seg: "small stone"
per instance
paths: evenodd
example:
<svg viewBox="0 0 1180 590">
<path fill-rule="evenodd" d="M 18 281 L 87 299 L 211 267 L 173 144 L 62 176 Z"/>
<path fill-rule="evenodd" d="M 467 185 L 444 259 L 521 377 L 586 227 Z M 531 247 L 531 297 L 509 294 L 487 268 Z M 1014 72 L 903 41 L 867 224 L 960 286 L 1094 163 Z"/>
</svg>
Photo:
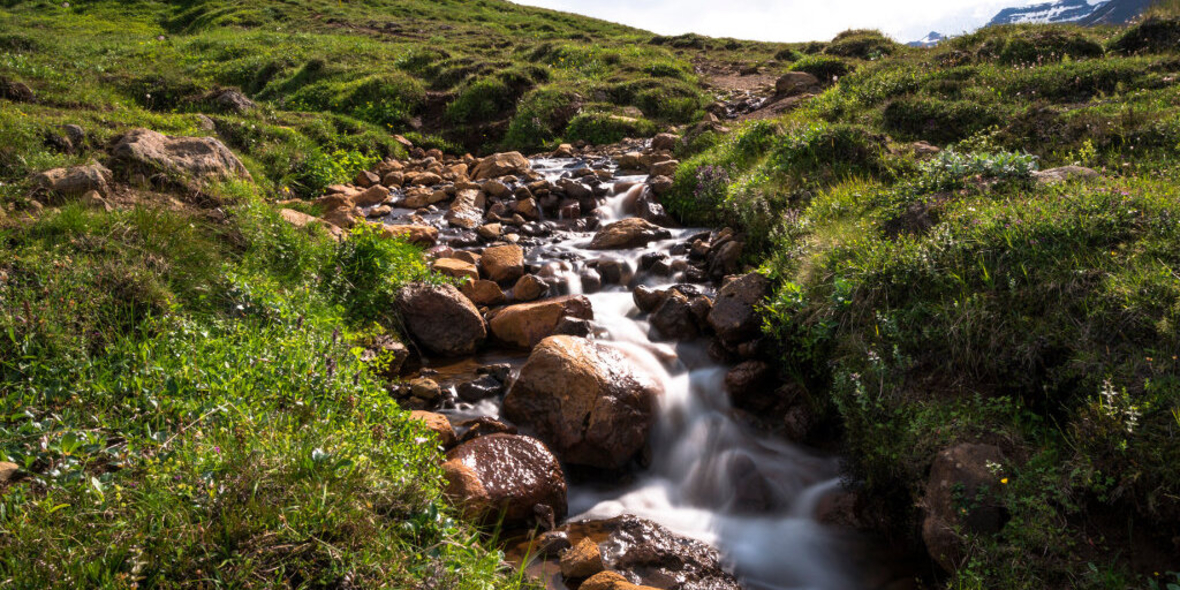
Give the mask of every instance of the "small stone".
<svg viewBox="0 0 1180 590">
<path fill-rule="evenodd" d="M 0 483 L 7 483 L 14 480 L 19 474 L 20 469 L 17 464 L 10 462 L 0 462 Z"/>
<path fill-rule="evenodd" d="M 438 436 L 440 444 L 445 448 L 450 448 L 456 443 L 457 438 L 453 428 L 446 416 L 432 412 L 420 411 L 412 411 L 410 419 L 424 423 L 427 429 L 434 433 Z"/>
<path fill-rule="evenodd" d="M 559 563 L 562 575 L 567 579 L 587 578 L 605 570 L 601 553 L 597 544 L 589 538 L 585 538 L 563 554 Z"/>
<path fill-rule="evenodd" d="M 438 383 L 431 379 L 427 378 L 419 378 L 410 382 L 411 391 L 411 395 L 427 401 L 436 401 L 441 398 L 441 388 Z"/>
</svg>

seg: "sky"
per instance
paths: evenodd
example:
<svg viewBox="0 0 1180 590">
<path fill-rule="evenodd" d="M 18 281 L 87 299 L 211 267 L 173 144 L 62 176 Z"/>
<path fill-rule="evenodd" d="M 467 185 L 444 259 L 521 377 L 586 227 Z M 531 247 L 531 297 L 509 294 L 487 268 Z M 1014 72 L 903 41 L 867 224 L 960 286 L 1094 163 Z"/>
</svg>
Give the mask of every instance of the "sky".
<svg viewBox="0 0 1180 590">
<path fill-rule="evenodd" d="M 753 40 L 785 42 L 829 40 L 841 31 L 853 28 L 878 28 L 900 42 L 919 40 L 931 31 L 954 34 L 974 29 L 986 23 L 1003 8 L 1041 3 L 1049 0 L 512 0 L 518 3 L 576 13 L 637 27 L 665 35 L 673 35 L 693 32 L 714 37 L 730 37 Z"/>
</svg>

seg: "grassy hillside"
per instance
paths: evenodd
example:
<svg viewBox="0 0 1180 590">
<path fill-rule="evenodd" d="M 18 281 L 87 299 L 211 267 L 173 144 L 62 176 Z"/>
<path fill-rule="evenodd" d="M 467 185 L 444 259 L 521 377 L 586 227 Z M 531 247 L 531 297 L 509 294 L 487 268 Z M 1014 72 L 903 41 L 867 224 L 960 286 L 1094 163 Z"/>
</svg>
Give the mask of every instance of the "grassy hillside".
<svg viewBox="0 0 1180 590">
<path fill-rule="evenodd" d="M 967 557 L 947 585 L 956 588 L 1139 588 L 1176 583 L 1180 506 L 1180 273 L 1180 94 L 1177 14 L 1160 7 L 1162 17 L 1125 30 L 1084 30 L 1071 27 L 1000 27 L 957 38 L 931 50 L 905 50 L 860 68 L 802 109 L 780 120 L 746 125 L 681 166 L 670 208 L 694 222 L 735 224 L 764 248 L 751 258 L 779 283 L 764 323 L 793 379 L 808 386 L 814 407 L 842 427 L 854 469 L 867 482 L 866 496 L 885 502 L 892 533 L 916 537 L 928 468 L 938 451 L 961 441 L 995 444 L 1009 460 L 996 468 L 994 488 L 1007 522 L 995 536 L 961 529 Z M 1066 165 L 1084 165 L 1099 171 L 1099 179 L 1050 185 L 1035 181 L 1032 171 Z M 914 141 L 926 141 L 946 149 L 933 157 Z"/>
</svg>

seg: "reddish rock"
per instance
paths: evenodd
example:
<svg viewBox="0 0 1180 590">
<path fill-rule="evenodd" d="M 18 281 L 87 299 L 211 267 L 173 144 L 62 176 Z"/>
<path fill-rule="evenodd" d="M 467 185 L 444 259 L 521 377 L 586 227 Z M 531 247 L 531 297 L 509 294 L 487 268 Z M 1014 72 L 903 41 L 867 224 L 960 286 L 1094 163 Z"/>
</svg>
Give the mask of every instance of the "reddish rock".
<svg viewBox="0 0 1180 590">
<path fill-rule="evenodd" d="M 527 524 L 541 513 L 550 511 L 556 519 L 563 518 L 567 510 L 566 485 L 560 465 L 557 460 L 541 442 L 530 437 L 505 434 L 494 434 L 470 440 L 449 452 L 443 469 L 447 482 L 446 494 L 455 502 L 466 517 L 481 522 L 495 521 L 502 516 L 504 523 L 511 525 Z"/>
<path fill-rule="evenodd" d="M 473 354 L 487 336 L 486 326 L 476 307 L 453 285 L 436 285 L 414 284 L 403 288 L 397 296 L 397 307 L 411 336 L 428 351 L 447 356 L 459 356 Z"/>
<path fill-rule="evenodd" d="M 537 302 L 517 304 L 498 310 L 489 317 L 489 325 L 492 333 L 498 340 L 519 348 L 531 348 L 553 334 L 563 319 L 570 317 L 589 320 L 593 318 L 593 311 L 589 300 L 583 296 L 564 296 Z"/>
</svg>

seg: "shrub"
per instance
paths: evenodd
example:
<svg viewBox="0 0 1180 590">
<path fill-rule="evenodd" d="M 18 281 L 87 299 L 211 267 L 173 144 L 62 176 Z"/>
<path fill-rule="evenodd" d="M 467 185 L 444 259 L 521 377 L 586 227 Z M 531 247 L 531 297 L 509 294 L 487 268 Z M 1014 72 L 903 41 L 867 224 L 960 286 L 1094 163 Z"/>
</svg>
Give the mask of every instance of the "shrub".
<svg viewBox="0 0 1180 590">
<path fill-rule="evenodd" d="M 570 141 L 577 141 L 582 140 L 594 145 L 603 145 L 616 143 L 627 137 L 648 137 L 653 135 L 657 132 L 657 128 L 651 121 L 641 118 L 634 118 L 602 113 L 584 113 L 573 118 L 565 132 L 565 140 Z"/>
<path fill-rule="evenodd" d="M 706 102 L 705 96 L 695 87 L 680 80 L 661 78 L 650 78 L 618 84 L 607 90 L 613 104 L 638 106 L 646 116 L 660 120 L 676 123 L 688 123 L 699 119 Z"/>
<path fill-rule="evenodd" d="M 1111 42 L 1111 49 L 1126 55 L 1135 54 L 1175 52 L 1180 43 L 1180 17 L 1176 16 L 1169 17 L 1153 17 L 1129 28 Z"/>
<path fill-rule="evenodd" d="M 345 241 L 341 242 L 324 271 L 326 289 L 334 301 L 341 305 L 346 316 L 357 326 L 375 322 L 391 325 L 397 290 L 406 282 L 428 278 L 430 273 L 422 259 L 420 249 L 403 241 L 384 237 L 380 229 L 361 223 Z"/>
<path fill-rule="evenodd" d="M 877 31 L 854 30 L 841 33 L 825 48 L 824 52 L 830 55 L 867 60 L 876 60 L 882 57 L 891 55 L 899 51 L 900 45 Z"/>
<path fill-rule="evenodd" d="M 846 61 L 838 57 L 819 55 L 809 55 L 797 61 L 791 66 L 790 70 L 809 73 L 826 83 L 836 78 L 845 76 L 853 71 L 853 66 Z"/>
<path fill-rule="evenodd" d="M 981 49 L 981 53 L 991 53 L 1001 63 L 1011 65 L 1025 64 L 1030 65 L 1038 65 L 1049 62 L 1056 62 L 1065 59 L 1086 59 L 1102 57 L 1104 49 L 1100 43 L 1078 29 L 1051 29 L 1042 30 L 1033 30 L 1009 37 L 1004 41 L 998 51 L 994 48 Z"/>
<path fill-rule="evenodd" d="M 938 143 L 949 143 L 972 135 L 1001 122 L 1001 118 L 993 109 L 971 101 L 945 101 L 933 98 L 911 97 L 894 99 L 883 110 L 883 122 L 886 129 L 900 138 L 912 140 L 923 140 Z"/>
<path fill-rule="evenodd" d="M 796 49 L 790 48 L 784 48 L 775 53 L 775 59 L 781 62 L 794 62 L 804 58 L 804 54 Z"/>
<path fill-rule="evenodd" d="M 505 145 L 514 149 L 532 151 L 541 149 L 548 143 L 560 136 L 581 106 L 580 98 L 576 93 L 552 88 L 541 88 L 531 92 L 522 99 L 510 124 L 508 132 L 504 140 Z"/>
</svg>

